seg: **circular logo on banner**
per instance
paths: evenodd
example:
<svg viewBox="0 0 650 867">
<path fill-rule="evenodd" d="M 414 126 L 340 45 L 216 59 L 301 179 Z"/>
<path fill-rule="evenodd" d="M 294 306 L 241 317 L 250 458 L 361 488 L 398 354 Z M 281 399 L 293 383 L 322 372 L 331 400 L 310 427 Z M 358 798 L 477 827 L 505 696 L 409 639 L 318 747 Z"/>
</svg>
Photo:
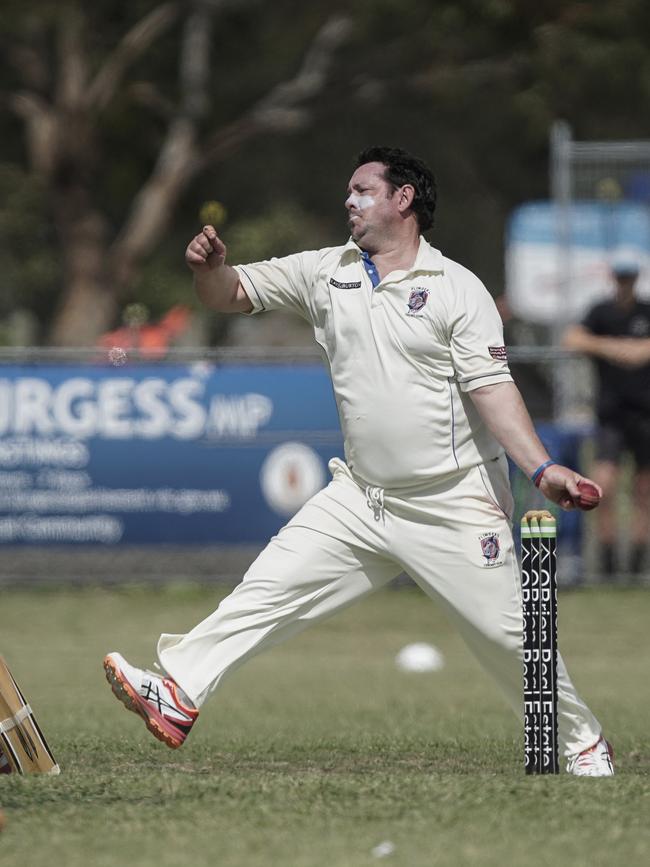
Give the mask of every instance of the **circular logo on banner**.
<svg viewBox="0 0 650 867">
<path fill-rule="evenodd" d="M 260 470 L 260 482 L 263 495 L 272 509 L 281 514 L 288 516 L 292 515 L 314 494 L 325 485 L 325 474 L 321 460 L 313 449 L 301 443 L 289 442 L 275 448 L 267 456 Z"/>
</svg>

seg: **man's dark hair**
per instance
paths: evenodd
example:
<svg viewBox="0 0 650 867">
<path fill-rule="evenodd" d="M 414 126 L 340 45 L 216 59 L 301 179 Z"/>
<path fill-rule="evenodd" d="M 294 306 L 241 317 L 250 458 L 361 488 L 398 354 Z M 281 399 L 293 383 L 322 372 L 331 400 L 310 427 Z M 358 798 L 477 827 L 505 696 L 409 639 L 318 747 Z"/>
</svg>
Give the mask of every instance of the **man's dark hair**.
<svg viewBox="0 0 650 867">
<path fill-rule="evenodd" d="M 373 146 L 365 149 L 357 156 L 355 169 L 368 163 L 375 162 L 383 163 L 386 168 L 384 178 L 395 190 L 406 184 L 413 185 L 415 192 L 414 200 L 411 207 L 415 214 L 418 222 L 419 229 L 422 233 L 433 226 L 437 195 L 435 179 L 433 173 L 423 161 L 403 149 L 381 146 Z"/>
</svg>

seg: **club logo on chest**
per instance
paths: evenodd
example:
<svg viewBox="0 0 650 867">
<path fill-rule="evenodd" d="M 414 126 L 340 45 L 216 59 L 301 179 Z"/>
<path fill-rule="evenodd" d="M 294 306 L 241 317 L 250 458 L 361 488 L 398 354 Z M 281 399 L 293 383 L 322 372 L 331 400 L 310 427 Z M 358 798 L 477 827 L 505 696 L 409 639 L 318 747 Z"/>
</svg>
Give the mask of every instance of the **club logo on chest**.
<svg viewBox="0 0 650 867">
<path fill-rule="evenodd" d="M 413 316 L 417 316 L 421 315 L 429 296 L 429 292 L 427 289 L 420 287 L 416 287 L 411 290 L 407 303 L 408 307 L 407 311 L 407 315 Z"/>
</svg>

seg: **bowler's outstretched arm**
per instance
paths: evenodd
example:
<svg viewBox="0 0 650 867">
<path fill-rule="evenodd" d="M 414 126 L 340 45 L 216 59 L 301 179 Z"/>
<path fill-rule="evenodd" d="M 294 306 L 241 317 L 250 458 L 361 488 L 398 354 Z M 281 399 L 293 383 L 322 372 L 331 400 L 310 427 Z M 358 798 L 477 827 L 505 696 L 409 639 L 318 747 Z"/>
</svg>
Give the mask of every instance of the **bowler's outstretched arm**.
<svg viewBox="0 0 650 867">
<path fill-rule="evenodd" d="M 519 390 L 513 382 L 503 382 L 497 384 L 484 386 L 469 392 L 474 404 L 487 427 L 522 471 L 530 478 L 536 469 L 551 459 L 535 430 L 534 426 Z M 565 509 L 573 509 L 579 496 L 578 483 L 585 478 L 572 469 L 553 463 L 544 472 L 539 487 L 545 496 Z M 602 495 L 601 489 L 596 486 Z"/>
</svg>

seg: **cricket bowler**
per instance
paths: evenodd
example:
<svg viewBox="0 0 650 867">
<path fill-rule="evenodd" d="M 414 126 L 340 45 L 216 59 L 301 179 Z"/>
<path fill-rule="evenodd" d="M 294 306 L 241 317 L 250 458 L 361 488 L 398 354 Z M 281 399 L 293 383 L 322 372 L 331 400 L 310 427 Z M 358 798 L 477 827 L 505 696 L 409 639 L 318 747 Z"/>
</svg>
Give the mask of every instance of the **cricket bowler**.
<svg viewBox="0 0 650 867">
<path fill-rule="evenodd" d="M 358 155 L 345 200 L 350 237 L 343 245 L 236 267 L 228 265 L 226 245 L 209 224 L 188 245 L 185 256 L 201 301 L 216 312 L 255 315 L 277 309 L 292 311 L 310 323 L 331 375 L 345 443 L 345 457 L 330 460 L 331 482 L 307 502 L 260 554 L 233 592 L 188 634 L 162 634 L 156 647 L 161 674 L 134 667 L 118 653 L 108 653 L 103 664 L 116 697 L 141 716 L 150 732 L 173 749 L 182 745 L 205 703 L 226 676 L 248 659 L 382 587 L 404 570 L 443 609 L 519 717 L 523 717 L 521 585 L 511 527 L 512 507 L 506 452 L 550 500 L 569 510 L 580 504 L 580 474 L 554 462 L 540 441 L 508 367 L 501 320 L 490 294 L 475 275 L 434 248 L 422 236 L 432 225 L 436 201 L 435 179 L 425 163 L 400 148 L 372 147 Z M 559 743 L 569 774 L 606 778 L 614 774 L 611 750 L 594 715 L 578 695 L 559 656 L 558 661 Z"/>
</svg>

